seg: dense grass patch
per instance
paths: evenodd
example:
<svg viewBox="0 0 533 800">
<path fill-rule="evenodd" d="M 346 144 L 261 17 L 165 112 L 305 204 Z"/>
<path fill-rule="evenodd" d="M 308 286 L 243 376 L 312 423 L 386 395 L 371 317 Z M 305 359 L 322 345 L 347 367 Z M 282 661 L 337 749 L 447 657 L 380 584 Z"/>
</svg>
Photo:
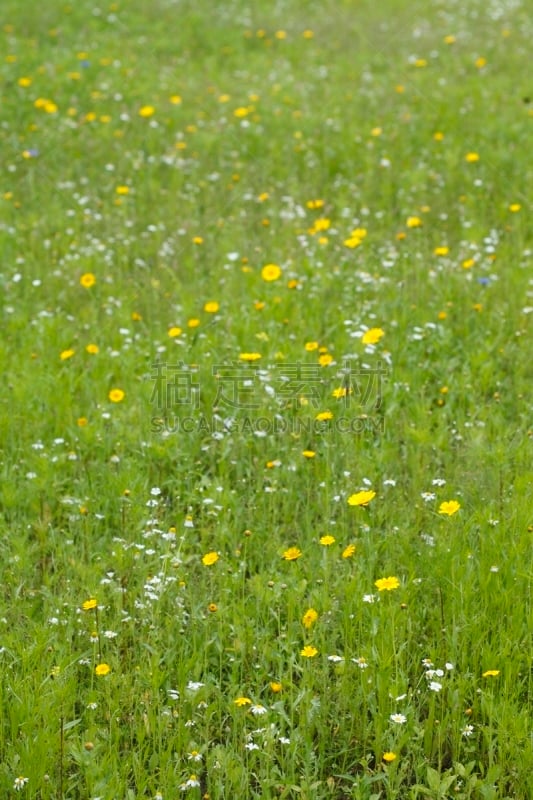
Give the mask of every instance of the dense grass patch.
<svg viewBox="0 0 533 800">
<path fill-rule="evenodd" d="M 526 800 L 532 791 L 531 688 L 532 573 L 531 342 L 527 332 L 532 304 L 529 146 L 532 116 L 526 70 L 531 23 L 521 0 L 446 2 L 212 2 L 34 3 L 5 0 L 0 8 L 2 329 L 0 537 L 0 795 L 46 800 L 132 800 L 136 798 L 272 798 Z"/>
</svg>

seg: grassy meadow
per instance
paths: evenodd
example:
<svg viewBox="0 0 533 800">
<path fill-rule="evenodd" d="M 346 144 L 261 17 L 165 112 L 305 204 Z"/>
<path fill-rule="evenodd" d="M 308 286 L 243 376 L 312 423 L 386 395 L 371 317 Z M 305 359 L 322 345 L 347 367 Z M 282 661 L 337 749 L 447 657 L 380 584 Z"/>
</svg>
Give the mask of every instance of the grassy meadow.
<svg viewBox="0 0 533 800">
<path fill-rule="evenodd" d="M 0 501 L 0 797 L 33 800 L 234 800 L 451 800 L 526 800 L 533 795 L 532 680 L 533 435 L 529 323 L 533 309 L 530 131 L 533 120 L 527 65 L 533 28 L 525 0 L 351 0 L 247 2 L 243 0 L 93 0 L 2 0 L 0 11 L 1 466 Z"/>
</svg>

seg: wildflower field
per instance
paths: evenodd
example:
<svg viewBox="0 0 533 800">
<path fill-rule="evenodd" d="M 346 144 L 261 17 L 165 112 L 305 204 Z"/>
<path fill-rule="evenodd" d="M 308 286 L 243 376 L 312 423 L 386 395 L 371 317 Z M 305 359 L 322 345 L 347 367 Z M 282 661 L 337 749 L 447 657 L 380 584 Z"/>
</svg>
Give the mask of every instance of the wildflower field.
<svg viewBox="0 0 533 800">
<path fill-rule="evenodd" d="M 0 544 L 0 797 L 40 800 L 234 799 L 350 800 L 527 800 L 533 795 L 532 682 L 533 440 L 531 342 L 526 332 L 533 308 L 530 147 L 533 117 L 527 68 L 533 27 L 525 0 L 347 0 L 258 2 L 198 0 L 2 0 L 0 8 L 0 214 L 2 325 Z"/>
</svg>

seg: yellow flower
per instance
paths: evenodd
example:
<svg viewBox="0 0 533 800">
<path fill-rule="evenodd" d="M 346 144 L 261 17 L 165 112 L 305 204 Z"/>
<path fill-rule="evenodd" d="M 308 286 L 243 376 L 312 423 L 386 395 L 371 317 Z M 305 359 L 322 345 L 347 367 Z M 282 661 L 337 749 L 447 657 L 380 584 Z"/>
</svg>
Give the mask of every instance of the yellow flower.
<svg viewBox="0 0 533 800">
<path fill-rule="evenodd" d="M 111 402 L 115 403 L 119 403 L 123 400 L 125 396 L 125 392 L 121 389 L 116 388 L 110 390 L 108 394 L 108 398 Z"/>
<path fill-rule="evenodd" d="M 182 100 L 181 96 L 177 95 L 172 95 L 170 98 L 170 102 L 173 104 L 179 104 L 183 101 Z"/>
<path fill-rule="evenodd" d="M 315 623 L 318 618 L 318 614 L 316 610 L 310 607 L 304 614 L 302 618 L 302 623 L 305 628 L 309 629 Z"/>
<path fill-rule="evenodd" d="M 316 200 L 311 200 L 307 201 L 306 205 L 308 209 L 314 210 L 319 209 L 323 207 L 325 203 L 324 200 L 320 199 L 314 199 Z"/>
<path fill-rule="evenodd" d="M 478 57 L 475 62 L 475 66 L 479 69 L 483 68 L 487 63 L 487 62 L 486 58 L 482 57 Z"/>
<path fill-rule="evenodd" d="M 199 245 L 203 244 L 204 239 L 200 236 L 194 236 L 192 240 L 194 244 Z"/>
<path fill-rule="evenodd" d="M 386 578 L 377 579 L 374 584 L 380 592 L 385 590 L 390 591 L 398 588 L 400 585 L 399 578 L 391 576 Z"/>
<path fill-rule="evenodd" d="M 315 451 L 309 450 L 304 450 L 302 453 L 302 455 L 306 458 L 310 459 L 314 458 L 316 454 Z"/>
<path fill-rule="evenodd" d="M 345 387 L 338 387 L 333 390 L 332 395 L 334 398 L 339 399 L 346 397 L 348 393 L 351 393 L 351 389 L 350 391 Z"/>
<path fill-rule="evenodd" d="M 97 608 L 97 600 L 94 598 L 90 598 L 82 603 L 82 609 L 85 610 L 91 610 Z"/>
<path fill-rule="evenodd" d="M 80 427 L 84 427 L 88 425 L 88 419 L 85 417 L 79 417 L 77 420 L 77 425 Z"/>
<path fill-rule="evenodd" d="M 516 213 L 520 211 L 521 209 L 521 205 L 518 203 L 514 203 L 509 205 L 509 211 L 513 213 Z"/>
<path fill-rule="evenodd" d="M 439 246 L 434 249 L 434 255 L 439 256 L 446 256 L 449 252 L 449 248 L 446 246 Z"/>
<path fill-rule="evenodd" d="M 314 418 L 318 421 L 327 421 L 332 419 L 333 418 L 333 414 L 329 410 L 325 410 L 327 411 L 319 412 Z"/>
<path fill-rule="evenodd" d="M 474 258 L 469 258 L 471 259 L 467 259 L 462 262 L 462 267 L 465 269 L 469 269 L 473 267 L 475 263 Z"/>
<path fill-rule="evenodd" d="M 318 651 L 314 646 L 310 645 L 306 645 L 300 652 L 300 655 L 304 657 L 309 658 L 315 657 L 318 653 Z"/>
<path fill-rule="evenodd" d="M 138 112 L 140 116 L 144 118 L 148 118 L 152 116 L 155 112 L 155 108 L 153 106 L 147 105 L 142 107 L 141 107 Z"/>
<path fill-rule="evenodd" d="M 214 550 L 205 554 L 202 558 L 202 563 L 206 566 L 210 566 L 215 564 L 219 559 L 219 555 Z"/>
<path fill-rule="evenodd" d="M 96 276 L 92 273 L 84 273 L 80 279 L 80 283 L 83 287 L 87 288 L 91 288 L 96 282 Z"/>
<path fill-rule="evenodd" d="M 367 506 L 372 499 L 376 496 L 376 492 L 372 490 L 364 490 L 351 495 L 348 499 L 348 504 L 352 506 Z"/>
<path fill-rule="evenodd" d="M 129 194 L 130 190 L 129 186 L 125 185 L 117 185 L 115 189 L 115 193 L 118 195 L 125 195 Z"/>
<path fill-rule="evenodd" d="M 200 320 L 196 318 L 192 318 L 188 320 L 187 324 L 189 328 L 195 328 L 199 326 L 200 324 Z"/>
<path fill-rule="evenodd" d="M 362 343 L 366 345 L 367 344 L 376 344 L 384 335 L 384 331 L 380 328 L 371 328 L 364 333 L 362 337 Z"/>
<path fill-rule="evenodd" d="M 371 131 L 371 135 L 374 137 L 379 137 L 382 133 L 382 128 L 380 127 L 374 127 Z"/>
<path fill-rule="evenodd" d="M 397 757 L 396 753 L 395 753 L 391 751 L 384 752 L 382 758 L 385 762 L 390 763 L 396 759 Z"/>
<path fill-rule="evenodd" d="M 455 500 L 445 501 L 440 504 L 439 509 L 439 513 L 450 516 L 456 513 L 461 507 L 459 502 Z"/>
<path fill-rule="evenodd" d="M 355 236 L 351 236 L 344 240 L 343 243 L 346 247 L 353 249 L 354 249 L 361 245 L 363 240 L 359 237 Z"/>
<path fill-rule="evenodd" d="M 324 546 L 328 546 L 332 545 L 336 541 L 334 537 L 330 534 L 326 534 L 320 538 L 320 544 Z"/>
<path fill-rule="evenodd" d="M 264 281 L 269 282 L 278 280 L 281 276 L 282 272 L 279 266 L 274 264 L 267 264 L 262 268 L 261 272 L 261 276 Z"/>
<path fill-rule="evenodd" d="M 318 361 L 319 364 L 324 367 L 327 366 L 332 363 L 333 359 L 332 355 L 328 353 L 323 353 L 325 354 L 320 355 Z"/>
<path fill-rule="evenodd" d="M 204 311 L 208 313 L 216 313 L 218 312 L 220 307 L 218 302 L 216 301 L 209 301 L 205 303 L 204 307 Z"/>
<path fill-rule="evenodd" d="M 450 45 L 456 42 L 456 37 L 453 35 L 447 35 L 448 36 L 445 36 L 443 42 L 449 45 Z"/>
<path fill-rule="evenodd" d="M 282 691 L 282 683 L 277 681 L 271 681 L 269 685 L 272 692 L 274 693 L 278 693 Z"/>
<path fill-rule="evenodd" d="M 469 163 L 473 163 L 479 161 L 480 155 L 475 152 L 470 152 L 465 155 L 465 160 Z"/>
<path fill-rule="evenodd" d="M 282 556 L 284 560 L 291 561 L 296 560 L 302 556 L 302 552 L 297 546 L 292 546 L 283 552 Z"/>
<path fill-rule="evenodd" d="M 99 353 L 99 349 L 98 345 L 91 343 L 85 347 L 87 353 L 92 354 L 97 354 Z"/>
<path fill-rule="evenodd" d="M 29 87 L 32 83 L 32 79 L 29 77 L 22 77 L 17 80 L 19 86 L 23 88 Z"/>
<path fill-rule="evenodd" d="M 105 676 L 109 674 L 111 670 L 110 666 L 109 665 L 105 663 L 101 663 L 96 666 L 95 670 L 95 674 L 98 676 Z"/>
<path fill-rule="evenodd" d="M 495 677 L 499 675 L 500 674 L 500 670 L 486 670 L 482 675 L 482 677 Z"/>
<path fill-rule="evenodd" d="M 60 353 L 60 359 L 62 360 L 66 360 L 70 358 L 74 355 L 75 351 L 72 349 L 68 349 L 63 351 Z"/>
<path fill-rule="evenodd" d="M 182 333 L 182 329 L 180 327 L 174 326 L 168 330 L 168 336 L 172 338 L 174 338 L 178 337 Z"/>
<path fill-rule="evenodd" d="M 406 224 L 408 228 L 413 228 L 422 226 L 423 222 L 422 222 L 421 218 L 420 218 L 416 216 L 412 216 L 407 218 Z"/>
<path fill-rule="evenodd" d="M 356 550 L 356 546 L 352 543 L 348 545 L 345 548 L 342 553 L 342 558 L 346 559 L 351 557 L 355 552 Z"/>
<path fill-rule="evenodd" d="M 238 707 L 242 707 L 248 705 L 252 703 L 251 699 L 247 697 L 242 696 L 235 699 L 234 702 Z"/>
<path fill-rule="evenodd" d="M 252 362 L 260 359 L 263 356 L 259 353 L 255 352 L 244 352 L 239 355 L 239 359 L 243 361 L 250 362 Z"/>
<path fill-rule="evenodd" d="M 442 132 L 438 131 L 434 133 L 433 138 L 435 141 L 439 142 L 443 140 L 444 139 L 444 135 Z"/>
</svg>

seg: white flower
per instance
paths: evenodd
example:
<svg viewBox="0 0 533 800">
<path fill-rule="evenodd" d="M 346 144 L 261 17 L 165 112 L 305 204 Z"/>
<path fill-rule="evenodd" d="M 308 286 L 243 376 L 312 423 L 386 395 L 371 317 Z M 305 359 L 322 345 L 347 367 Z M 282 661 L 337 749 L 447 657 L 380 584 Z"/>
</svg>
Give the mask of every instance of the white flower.
<svg viewBox="0 0 533 800">
<path fill-rule="evenodd" d="M 179 786 L 179 789 L 182 791 L 192 788 L 199 787 L 200 785 L 196 775 L 191 775 L 188 780 Z"/>
<path fill-rule="evenodd" d="M 472 725 L 466 725 L 462 730 L 461 732 L 463 736 L 467 738 L 471 736 L 472 735 L 474 730 L 474 726 Z"/>
<path fill-rule="evenodd" d="M 334 663 L 338 663 L 344 661 L 343 657 L 335 654 L 327 656 L 327 660 Z"/>
<path fill-rule="evenodd" d="M 190 681 L 189 681 L 186 688 L 192 691 L 196 691 L 204 686 L 205 684 L 200 682 Z"/>
<path fill-rule="evenodd" d="M 18 776 L 15 780 L 13 786 L 13 788 L 17 791 L 19 791 L 24 788 L 24 787 L 28 782 L 30 780 L 26 777 L 22 776 Z"/>
<path fill-rule="evenodd" d="M 192 751 L 188 753 L 188 760 L 190 760 L 194 762 L 201 762 L 203 758 L 202 754 L 198 751 L 196 750 L 192 750 Z"/>
<path fill-rule="evenodd" d="M 245 749 L 249 750 L 250 751 L 255 750 L 259 750 L 260 749 L 258 745 L 252 742 L 250 742 L 245 745 Z"/>
<path fill-rule="evenodd" d="M 267 713 L 267 708 L 259 704 L 255 704 L 250 706 L 250 712 L 254 715 L 263 715 Z"/>
<path fill-rule="evenodd" d="M 437 692 L 441 691 L 442 687 L 442 684 L 436 681 L 430 681 L 428 688 L 432 691 Z"/>
<path fill-rule="evenodd" d="M 374 603 L 376 600 L 376 595 L 372 594 L 364 594 L 362 600 L 366 603 Z"/>
<path fill-rule="evenodd" d="M 422 492 L 421 495 L 422 499 L 426 502 L 430 502 L 434 500 L 436 497 L 435 493 L 429 492 Z"/>
<path fill-rule="evenodd" d="M 395 714 L 391 714 L 389 718 L 391 722 L 395 723 L 396 724 L 404 724 L 407 720 L 406 716 L 402 714 L 398 713 L 393 713 Z"/>
</svg>

